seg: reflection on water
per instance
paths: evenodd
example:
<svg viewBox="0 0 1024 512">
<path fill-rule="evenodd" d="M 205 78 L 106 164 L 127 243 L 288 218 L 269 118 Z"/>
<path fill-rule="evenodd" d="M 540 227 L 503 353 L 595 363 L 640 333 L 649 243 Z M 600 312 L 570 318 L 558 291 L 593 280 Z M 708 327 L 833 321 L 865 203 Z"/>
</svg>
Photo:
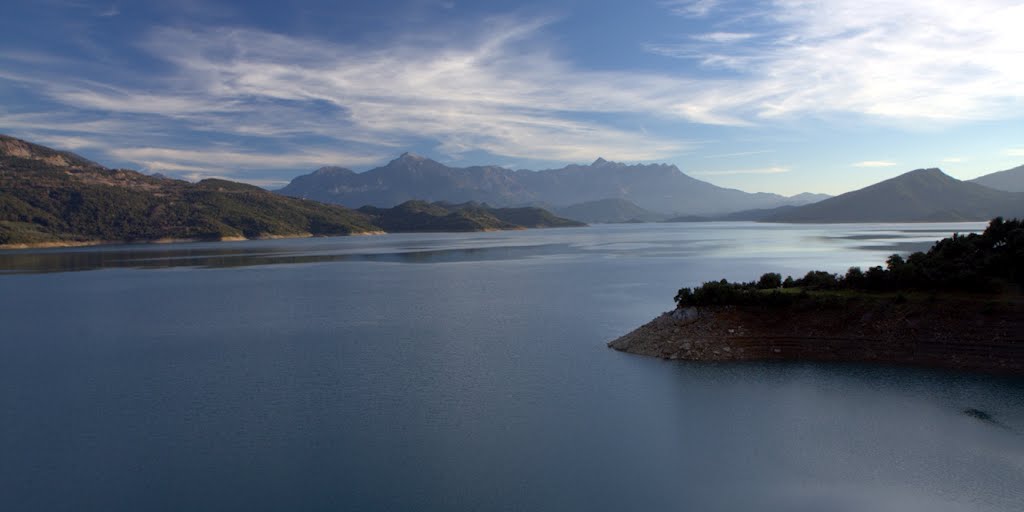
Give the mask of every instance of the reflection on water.
<svg viewBox="0 0 1024 512">
<path fill-rule="evenodd" d="M 97 250 L 53 251 L 26 253 L 0 253 L 0 273 L 37 273 L 78 271 L 108 268 L 129 268 L 150 269 L 184 267 L 215 268 L 241 267 L 278 264 L 297 264 L 352 261 L 404 263 L 435 263 L 459 261 L 481 261 L 519 258 L 559 253 L 560 249 L 557 244 L 531 246 L 501 246 L 495 247 L 360 253 L 346 251 L 309 253 L 285 247 L 242 249 L 229 248 L 175 249 L 157 251 L 144 249 L 119 250 L 115 249 Z"/>
<path fill-rule="evenodd" d="M 984 223 L 944 223 L 938 224 L 915 225 L 915 227 L 902 227 L 895 229 L 887 225 L 841 225 L 835 232 L 831 232 L 821 236 L 819 241 L 827 243 L 838 241 L 857 241 L 862 243 L 854 248 L 862 250 L 882 250 L 901 253 L 909 253 L 928 250 L 936 240 L 948 237 L 955 233 L 965 234 L 981 232 L 986 227 Z"/>
<path fill-rule="evenodd" d="M 982 230 L 985 223 L 796 225 L 740 223 L 705 223 L 618 225 L 492 233 L 444 234 L 401 234 L 380 236 L 156 245 L 130 245 L 58 249 L 0 251 L 0 274 L 62 272 L 114 268 L 150 269 L 184 267 L 219 268 L 333 262 L 439 263 L 507 260 L 545 257 L 589 255 L 671 258 L 696 254 L 806 257 L 812 251 L 863 251 L 884 254 L 925 250 L 937 240 L 955 232 L 968 233 Z M 885 258 L 876 258 L 879 265 Z"/>
</svg>

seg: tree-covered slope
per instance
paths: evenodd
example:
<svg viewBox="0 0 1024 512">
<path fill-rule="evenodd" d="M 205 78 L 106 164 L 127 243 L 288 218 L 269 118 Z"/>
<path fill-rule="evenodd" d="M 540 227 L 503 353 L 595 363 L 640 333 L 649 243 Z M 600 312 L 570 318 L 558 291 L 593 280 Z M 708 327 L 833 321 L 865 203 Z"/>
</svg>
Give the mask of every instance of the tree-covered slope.
<svg viewBox="0 0 1024 512">
<path fill-rule="evenodd" d="M 73 154 L 0 135 L 0 246 L 179 239 L 220 240 L 230 238 L 251 238 L 340 235 L 385 231 L 471 231 L 579 225 L 538 208 L 494 209 L 479 204 L 443 205 L 413 201 L 392 209 L 351 210 L 344 207 L 279 195 L 254 186 L 220 179 L 209 179 L 194 183 L 146 175 L 135 171 L 109 169 Z M 323 172 L 344 174 L 345 170 L 329 169 Z"/>
<path fill-rule="evenodd" d="M 89 170 L 83 176 L 52 169 L 27 172 L 14 166 L 0 164 L 0 245 L 98 241 L 147 241 L 163 239 L 192 239 L 215 240 L 240 237 L 250 238 L 311 235 L 339 235 L 379 230 L 365 216 L 341 207 L 282 197 L 259 188 L 218 180 L 208 180 L 195 184 L 149 177 L 129 171 Z M 134 182 L 129 186 L 99 183 L 106 180 Z"/>
<path fill-rule="evenodd" d="M 653 221 L 662 219 L 662 216 L 645 209 L 628 200 L 617 198 L 610 198 L 580 203 L 557 209 L 556 213 L 567 218 L 590 223 L 620 223 L 638 221 Z"/>
<path fill-rule="evenodd" d="M 364 206 L 358 211 L 369 216 L 373 223 L 390 232 L 407 232 L 424 231 L 447 232 L 498 230 L 532 228 L 582 226 L 582 223 L 558 217 L 543 209 L 531 207 L 515 208 L 493 208 L 477 203 L 465 203 L 456 205 L 440 202 L 432 203 L 416 200 L 405 202 L 392 208 L 379 208 L 371 206 Z"/>
</svg>

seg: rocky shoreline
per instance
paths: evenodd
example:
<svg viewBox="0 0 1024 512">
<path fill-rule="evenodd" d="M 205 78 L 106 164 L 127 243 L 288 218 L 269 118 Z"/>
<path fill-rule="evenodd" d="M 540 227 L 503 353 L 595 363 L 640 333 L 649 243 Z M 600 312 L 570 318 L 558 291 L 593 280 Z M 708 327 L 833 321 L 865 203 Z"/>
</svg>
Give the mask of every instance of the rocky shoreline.
<svg viewBox="0 0 1024 512">
<path fill-rule="evenodd" d="M 862 362 L 932 367 L 1024 376 L 1024 306 L 1020 298 L 931 297 L 908 301 L 904 298 L 861 298 L 828 305 L 813 302 L 782 307 L 756 306 L 731 306 L 689 307 L 664 313 L 641 327 L 608 343 L 609 347 L 625 352 L 674 360 L 707 361 L 739 361 L 762 360 Z"/>
</svg>

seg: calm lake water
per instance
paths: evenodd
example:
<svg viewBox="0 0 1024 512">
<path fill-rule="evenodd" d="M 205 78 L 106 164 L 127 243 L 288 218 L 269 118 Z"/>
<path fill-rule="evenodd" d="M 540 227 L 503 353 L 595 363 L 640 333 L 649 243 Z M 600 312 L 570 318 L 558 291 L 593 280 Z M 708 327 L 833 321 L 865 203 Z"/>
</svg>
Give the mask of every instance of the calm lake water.
<svg viewBox="0 0 1024 512">
<path fill-rule="evenodd" d="M 798 276 L 813 268 L 841 272 L 852 265 L 880 265 L 888 254 L 924 248 L 940 237 L 982 229 L 982 224 L 790 226 L 735 223 L 628 225 L 478 234 L 433 234 L 10 252 L 0 255 L 0 511 L 363 510 L 1021 511 L 1024 506 L 1024 380 L 899 368 L 812 364 L 702 364 L 671 362 L 614 352 L 604 344 L 670 308 L 677 288 L 719 278 L 751 280 L 770 270 Z M 994 418 L 987 422 L 962 413 L 967 408 L 983 409 Z"/>
</svg>

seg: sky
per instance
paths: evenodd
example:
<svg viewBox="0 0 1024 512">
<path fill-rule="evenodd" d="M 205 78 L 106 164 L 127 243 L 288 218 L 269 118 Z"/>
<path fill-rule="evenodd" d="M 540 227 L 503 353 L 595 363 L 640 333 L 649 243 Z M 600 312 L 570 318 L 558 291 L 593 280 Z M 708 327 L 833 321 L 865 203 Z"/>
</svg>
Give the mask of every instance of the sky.
<svg viewBox="0 0 1024 512">
<path fill-rule="evenodd" d="M 603 158 L 628 163 L 671 163 L 695 178 L 746 191 L 842 193 L 918 168 L 937 167 L 963 180 L 1024 164 L 1024 1 L 868 0 L 737 2 L 726 0 L 631 0 L 466 1 L 462 0 L 92 2 L 84 0 L 12 0 L 0 18 L 0 133 L 78 153 L 103 164 L 194 180 L 217 176 L 275 189 L 321 166 L 336 165 L 363 172 L 409 151 L 455 166 L 494 164 L 512 168 L 546 169 Z"/>
</svg>

